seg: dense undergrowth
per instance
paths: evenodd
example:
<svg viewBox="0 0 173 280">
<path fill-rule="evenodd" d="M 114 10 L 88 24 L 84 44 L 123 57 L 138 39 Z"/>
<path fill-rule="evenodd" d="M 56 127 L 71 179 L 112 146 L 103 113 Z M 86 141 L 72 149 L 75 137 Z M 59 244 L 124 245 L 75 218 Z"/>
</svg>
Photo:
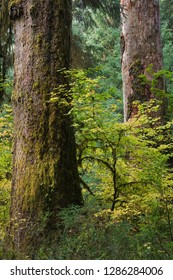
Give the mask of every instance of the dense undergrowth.
<svg viewBox="0 0 173 280">
<path fill-rule="evenodd" d="M 126 123 L 121 123 L 121 116 L 116 108 L 121 100 L 116 99 L 113 91 L 104 92 L 100 86 L 100 80 L 104 78 L 98 75 L 95 79 L 91 78 L 91 72 L 75 70 L 67 73 L 71 78 L 71 93 L 73 97 L 73 107 L 72 111 L 76 133 L 77 153 L 79 171 L 84 200 L 84 207 L 76 207 L 72 206 L 67 209 L 63 209 L 59 214 L 61 222 L 61 236 L 47 232 L 47 236 L 39 247 L 32 254 L 32 259 L 158 259 L 173 259 L 173 185 L 172 154 L 173 145 L 172 138 L 172 121 L 161 124 L 157 114 L 159 104 L 156 99 L 147 104 L 138 104 L 139 112 L 132 120 Z M 3 250 L 3 242 L 5 234 L 5 229 L 9 221 L 9 207 L 11 171 L 11 157 L 12 123 L 11 109 L 6 105 L 1 109 L 0 146 L 0 252 L 0 258 L 23 258 L 27 260 L 28 256 L 13 255 L 13 251 L 8 253 L 8 257 Z M 43 224 L 32 233 L 39 238 L 42 233 L 42 228 L 47 217 L 43 217 Z M 59 96 L 57 92 L 52 95 L 51 102 L 55 102 Z M 63 98 L 61 106 L 67 106 L 64 102 Z M 61 88 L 60 92 L 65 89 Z"/>
<path fill-rule="evenodd" d="M 0 113 L 0 256 L 2 253 L 2 243 L 4 238 L 5 232 L 5 228 L 9 220 L 9 211 L 10 200 L 11 178 L 11 161 L 12 155 L 11 151 L 12 139 L 12 114 L 10 106 L 6 105 L 5 105 L 1 108 Z"/>
<path fill-rule="evenodd" d="M 92 80 L 86 71 L 74 71 L 69 74 L 72 76 L 73 112 L 78 152 L 79 169 L 85 202 L 85 206 L 81 208 L 72 207 L 64 210 L 60 213 L 64 230 L 60 241 L 47 249 L 43 246 L 38 254 L 38 258 L 45 258 L 50 257 L 58 259 L 173 259 L 173 197 L 172 150 L 173 146 L 172 139 L 172 121 L 161 124 L 157 113 L 160 105 L 156 99 L 147 104 L 138 104 L 139 112 L 132 120 L 126 123 L 120 123 L 121 117 L 116 111 L 119 100 L 115 101 L 113 92 L 102 92 L 99 86 L 101 76 Z M 151 82 L 152 89 L 156 94 L 155 80 Z M 156 80 L 160 75 L 169 73 L 162 71 L 155 76 Z M 165 94 L 163 91 L 157 94 Z"/>
</svg>

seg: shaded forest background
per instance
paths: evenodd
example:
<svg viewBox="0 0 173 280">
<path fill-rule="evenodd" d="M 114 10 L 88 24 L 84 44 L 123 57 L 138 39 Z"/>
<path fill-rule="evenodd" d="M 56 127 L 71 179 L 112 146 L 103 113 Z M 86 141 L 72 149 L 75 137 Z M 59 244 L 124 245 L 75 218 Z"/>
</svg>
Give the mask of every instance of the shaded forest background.
<svg viewBox="0 0 173 280">
<path fill-rule="evenodd" d="M 107 0 L 101 4 L 97 1 L 81 1 L 73 0 L 73 9 L 72 70 L 65 73 L 71 79 L 71 87 L 70 92 L 73 97 L 71 114 L 73 115 L 76 138 L 78 167 L 84 202 L 84 207 L 74 206 L 61 210 L 59 215 L 62 225 L 60 237 L 47 233 L 47 237 L 37 249 L 32 254 L 32 258 L 39 259 L 173 259 L 173 202 L 172 143 L 173 89 L 172 81 L 173 77 L 173 1 L 164 0 L 160 1 L 162 38 L 164 61 L 164 68 L 154 77 L 164 76 L 167 84 L 168 112 L 168 122 L 163 125 L 157 125 L 157 119 L 149 117 L 150 113 L 158 110 L 158 104 L 153 101 L 139 105 L 139 113 L 129 122 L 123 124 L 123 103 L 121 67 L 120 33 L 121 29 L 119 0 Z M 13 89 L 13 39 L 12 32 L 8 24 L 9 18 L 4 16 L 1 5 L 1 13 L 0 66 L 1 71 L 0 94 L 1 105 L 0 110 L 0 258 L 21 258 L 26 259 L 31 257 L 18 253 L 17 257 L 12 250 L 7 252 L 4 242 L 6 228 L 10 221 L 9 214 L 12 171 L 12 156 L 13 118 L 11 106 L 11 96 Z M 42 231 L 46 223 L 46 216 L 44 216 L 41 225 L 32 232 L 36 239 L 41 237 Z M 56 97 L 52 94 L 51 103 L 57 102 Z"/>
</svg>

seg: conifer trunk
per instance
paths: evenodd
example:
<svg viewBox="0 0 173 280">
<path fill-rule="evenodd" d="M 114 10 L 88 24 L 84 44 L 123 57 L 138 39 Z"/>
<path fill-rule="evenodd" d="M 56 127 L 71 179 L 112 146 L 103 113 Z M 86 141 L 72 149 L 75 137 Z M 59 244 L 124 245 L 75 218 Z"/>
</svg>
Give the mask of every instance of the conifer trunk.
<svg viewBox="0 0 173 280">
<path fill-rule="evenodd" d="M 56 229 L 57 218 L 57 214 L 61 208 L 66 207 L 71 204 L 81 204 L 82 200 L 76 161 L 76 150 L 73 126 L 71 116 L 67 114 L 71 108 L 70 103 L 71 98 L 65 94 L 64 90 L 60 91 L 59 86 L 67 85 L 69 80 L 62 74 L 61 69 L 69 69 L 70 63 L 71 27 L 71 0 L 25 0 L 19 1 L 15 0 L 10 9 L 10 14 L 13 21 L 15 41 L 15 57 L 14 61 L 15 87 L 13 96 L 14 124 L 13 174 L 11 201 L 11 216 L 12 222 L 8 233 L 13 237 L 13 249 L 27 254 L 38 241 L 41 236 L 37 236 L 36 232 L 31 232 L 37 229 L 37 223 L 47 218 L 45 229 L 48 225 L 50 231 Z M 57 100 L 54 103 L 50 102 L 52 92 L 56 93 Z"/>
<path fill-rule="evenodd" d="M 141 81 L 138 75 L 145 74 L 147 78 L 152 79 L 152 75 L 150 76 L 147 72 L 147 68 L 151 63 L 153 66 L 153 71 L 156 72 L 161 69 L 163 65 L 162 58 L 162 51 L 160 29 L 159 2 L 158 0 L 121 0 L 122 14 L 121 12 L 122 24 L 121 44 L 122 60 L 123 91 L 124 99 L 124 117 L 125 121 L 132 117 L 137 113 L 137 108 L 133 104 L 135 100 L 142 102 L 148 101 L 154 97 L 148 85 L 141 85 Z M 165 116 L 166 101 L 162 100 L 163 102 L 159 113 L 161 118 Z M 164 80 L 160 78 L 158 86 L 162 90 L 164 87 Z"/>
</svg>

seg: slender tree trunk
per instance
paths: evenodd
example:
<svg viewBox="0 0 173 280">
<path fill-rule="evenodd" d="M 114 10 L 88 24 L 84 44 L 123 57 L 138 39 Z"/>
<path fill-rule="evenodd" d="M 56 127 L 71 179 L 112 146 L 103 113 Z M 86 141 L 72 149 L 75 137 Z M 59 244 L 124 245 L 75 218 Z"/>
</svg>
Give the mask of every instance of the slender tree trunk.
<svg viewBox="0 0 173 280">
<path fill-rule="evenodd" d="M 154 96 L 148 85 L 141 84 L 141 80 L 138 75 L 145 74 L 147 78 L 152 79 L 152 74 L 151 76 L 146 72 L 147 68 L 151 63 L 153 66 L 153 71 L 156 72 L 162 68 L 162 50 L 160 34 L 159 0 L 120 0 L 122 10 L 121 14 L 122 22 L 121 47 L 122 55 L 122 68 L 123 84 L 124 106 L 124 114 L 125 122 L 136 114 L 138 109 L 133 104 L 134 101 L 138 101 L 143 102 L 151 100 Z M 165 114 L 166 103 L 164 98 L 161 98 L 163 102 L 159 112 L 161 119 Z M 160 89 L 164 89 L 164 83 L 163 79 L 160 79 L 158 85 Z"/>
<path fill-rule="evenodd" d="M 0 105 L 3 103 L 4 99 L 5 92 L 3 83 L 5 82 L 7 72 L 7 68 L 10 66 L 9 63 L 11 60 L 8 52 L 12 44 L 12 36 L 10 24 L 10 20 L 8 12 L 8 8 L 9 0 L 1 0 L 0 3 Z M 8 63 L 7 61 L 8 59 Z"/>
<path fill-rule="evenodd" d="M 36 232 L 31 232 L 37 230 L 35 226 L 39 221 L 44 220 L 47 215 L 49 220 L 46 224 L 50 231 L 56 229 L 57 218 L 57 214 L 61 208 L 66 207 L 71 204 L 81 204 L 82 200 L 76 161 L 76 150 L 74 134 L 71 117 L 68 113 L 70 109 L 70 102 L 71 98 L 58 87 L 68 84 L 67 78 L 62 74 L 60 70 L 69 68 L 70 62 L 71 26 L 71 0 L 23 0 L 14 2 L 10 9 L 11 17 L 14 23 L 15 47 L 14 74 L 15 72 L 15 87 L 13 96 L 14 124 L 14 132 L 13 173 L 11 203 L 11 216 L 12 222 L 9 231 L 10 235 L 13 236 L 13 248 L 27 254 L 35 244 L 34 241 L 34 235 L 37 243 L 39 238 Z M 50 102 L 51 92 L 56 93 L 57 101 L 53 103 Z"/>
<path fill-rule="evenodd" d="M 3 102 L 4 94 L 4 84 L 3 86 L 4 81 L 3 76 L 1 72 L 0 70 L 0 107 Z"/>
<path fill-rule="evenodd" d="M 4 85 L 6 73 L 6 62 L 5 64 L 6 57 L 4 57 L 4 54 L 2 50 L 2 48 L 0 45 L 0 106 L 3 102 L 4 98 L 4 93 L 5 93 L 4 89 Z"/>
</svg>

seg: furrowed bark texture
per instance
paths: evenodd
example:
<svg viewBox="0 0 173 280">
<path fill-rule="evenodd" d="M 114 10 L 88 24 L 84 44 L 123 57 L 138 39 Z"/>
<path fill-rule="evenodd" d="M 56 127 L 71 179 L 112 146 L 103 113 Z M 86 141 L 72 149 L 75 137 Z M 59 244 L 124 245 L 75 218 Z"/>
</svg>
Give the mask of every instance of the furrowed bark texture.
<svg viewBox="0 0 173 280">
<path fill-rule="evenodd" d="M 71 116 L 67 114 L 70 109 L 69 101 L 70 97 L 65 94 L 63 90 L 59 90 L 58 86 L 68 84 L 67 78 L 59 71 L 64 68 L 68 69 L 70 64 L 71 24 L 71 0 L 29 0 L 17 1 L 12 6 L 10 11 L 14 24 L 15 48 L 14 73 L 15 71 L 15 87 L 13 97 L 14 121 L 14 129 L 15 133 L 14 138 L 12 196 L 11 214 L 12 222 L 9 232 L 13 237 L 13 249 L 26 252 L 34 243 L 31 232 L 34 225 L 50 213 L 49 222 L 49 230 L 51 231 L 56 224 L 56 216 L 60 209 L 71 204 L 81 204 L 82 200 L 77 169 L 76 156 L 76 148 Z M 57 102 L 50 102 L 51 92 L 56 92 Z"/>
<path fill-rule="evenodd" d="M 146 69 L 151 63 L 153 66 L 153 71 L 156 72 L 162 68 L 162 51 L 160 33 L 159 0 L 121 0 L 122 14 L 121 12 L 122 24 L 121 44 L 122 60 L 123 91 L 124 99 L 124 117 L 125 121 L 132 117 L 137 113 L 137 108 L 132 103 L 137 100 L 141 102 L 150 101 L 153 96 L 148 85 L 141 85 L 141 80 L 138 75 L 145 74 L 147 78 L 152 79 L 152 75 L 150 76 Z M 163 79 L 160 79 L 158 85 L 160 89 L 164 89 L 164 83 Z M 163 115 L 165 114 L 165 100 L 159 113 Z"/>
</svg>

